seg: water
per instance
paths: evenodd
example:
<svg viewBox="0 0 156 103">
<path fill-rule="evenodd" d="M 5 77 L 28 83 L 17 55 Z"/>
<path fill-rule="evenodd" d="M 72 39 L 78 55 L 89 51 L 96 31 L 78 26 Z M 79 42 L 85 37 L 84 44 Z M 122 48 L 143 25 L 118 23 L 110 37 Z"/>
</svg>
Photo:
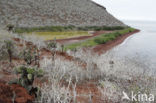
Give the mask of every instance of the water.
<svg viewBox="0 0 156 103">
<path fill-rule="evenodd" d="M 155 71 L 156 73 L 156 22 L 149 21 L 151 22 L 145 21 L 123 21 L 128 25 L 137 28 L 141 30 L 141 32 L 135 34 L 129 37 L 121 44 L 117 46 L 111 50 L 109 51 L 115 56 L 120 56 L 121 58 L 125 58 L 125 57 L 133 60 L 139 63 L 142 63 L 148 67 L 147 69 L 151 69 Z"/>
</svg>

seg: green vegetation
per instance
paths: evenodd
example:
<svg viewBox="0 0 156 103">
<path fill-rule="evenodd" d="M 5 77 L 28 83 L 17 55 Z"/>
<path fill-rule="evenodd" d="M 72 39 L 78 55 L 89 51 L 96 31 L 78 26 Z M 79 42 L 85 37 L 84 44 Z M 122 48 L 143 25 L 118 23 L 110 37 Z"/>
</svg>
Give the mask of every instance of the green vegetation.
<svg viewBox="0 0 156 103">
<path fill-rule="evenodd" d="M 119 26 L 115 26 L 111 27 L 107 26 L 88 26 L 84 27 L 79 27 L 76 29 L 85 31 L 92 30 L 96 31 L 105 30 L 120 30 L 125 29 L 125 27 Z"/>
<path fill-rule="evenodd" d="M 111 33 L 103 34 L 94 38 L 88 40 L 78 43 L 76 43 L 68 45 L 65 46 L 65 50 L 69 49 L 73 50 L 78 47 L 87 47 L 94 46 L 100 44 L 104 44 L 115 39 L 120 36 L 130 32 L 132 32 L 136 29 L 132 28 L 125 28 L 127 29 L 116 31 Z"/>
<path fill-rule="evenodd" d="M 16 33 L 24 33 L 39 32 L 55 32 L 70 31 L 87 31 L 94 30 L 92 31 L 107 30 L 121 30 L 125 28 L 126 27 L 116 26 L 112 27 L 104 26 L 89 26 L 81 27 L 77 27 L 70 25 L 72 26 L 51 26 L 39 27 L 35 27 L 29 28 L 31 27 L 19 27 L 21 28 L 16 27 L 15 30 Z"/>
<path fill-rule="evenodd" d="M 16 73 L 17 74 L 21 74 L 24 67 L 25 68 L 26 68 L 26 72 L 29 74 L 32 74 L 36 76 L 34 77 L 40 77 L 44 75 L 44 73 L 42 69 L 37 68 L 33 68 L 27 67 L 28 68 L 22 66 L 20 67 L 14 68 L 14 70 Z"/>
<path fill-rule="evenodd" d="M 15 30 L 16 33 L 24 33 L 37 32 L 51 32 L 49 31 L 53 32 L 57 32 L 60 31 L 58 32 L 65 31 L 70 31 L 75 29 L 75 26 L 65 26 L 67 27 L 60 26 L 46 26 L 44 27 L 19 27 L 21 28 L 16 27 Z"/>
</svg>

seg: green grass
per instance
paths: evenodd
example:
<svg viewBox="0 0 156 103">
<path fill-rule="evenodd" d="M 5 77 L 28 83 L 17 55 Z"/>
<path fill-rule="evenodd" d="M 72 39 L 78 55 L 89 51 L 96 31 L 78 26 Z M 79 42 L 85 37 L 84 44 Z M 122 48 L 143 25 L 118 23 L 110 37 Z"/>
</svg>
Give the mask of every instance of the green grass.
<svg viewBox="0 0 156 103">
<path fill-rule="evenodd" d="M 39 32 L 53 32 L 68 31 L 87 31 L 94 30 L 92 31 L 107 30 L 120 30 L 125 29 L 125 27 L 117 26 L 110 27 L 106 26 L 90 26 L 80 27 L 76 27 L 71 25 L 69 26 L 52 26 L 38 27 L 30 27 L 32 28 L 28 27 L 16 27 L 14 31 L 14 32 L 19 33 L 24 33 Z"/>
<path fill-rule="evenodd" d="M 125 28 L 127 29 L 115 31 L 111 33 L 103 34 L 96 37 L 82 42 L 71 44 L 65 46 L 65 50 L 69 49 L 74 50 L 75 48 L 82 47 L 88 47 L 95 46 L 99 44 L 104 44 L 110 41 L 114 40 L 118 37 L 127 33 L 132 32 L 136 29 L 133 28 Z"/>
<path fill-rule="evenodd" d="M 92 34 L 90 34 L 86 31 L 68 31 L 62 32 L 64 31 L 60 32 L 38 32 L 28 33 L 29 35 L 33 34 L 39 37 L 44 39 L 45 40 L 53 40 L 54 38 L 59 39 L 63 39 L 75 37 L 82 36 L 88 36 Z"/>
</svg>

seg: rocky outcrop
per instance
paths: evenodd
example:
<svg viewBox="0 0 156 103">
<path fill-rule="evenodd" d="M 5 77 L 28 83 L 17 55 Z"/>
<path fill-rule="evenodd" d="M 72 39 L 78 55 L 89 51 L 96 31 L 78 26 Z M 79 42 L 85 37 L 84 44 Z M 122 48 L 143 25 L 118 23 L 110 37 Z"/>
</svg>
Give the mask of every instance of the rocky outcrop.
<svg viewBox="0 0 156 103">
<path fill-rule="evenodd" d="M 64 26 L 68 25 L 83 26 L 125 26 L 124 24 L 115 18 L 110 14 L 107 12 L 106 8 L 90 0 L 0 0 L 0 25 L 5 25 L 12 24 L 21 27 L 28 27 L 47 26 Z"/>
</svg>

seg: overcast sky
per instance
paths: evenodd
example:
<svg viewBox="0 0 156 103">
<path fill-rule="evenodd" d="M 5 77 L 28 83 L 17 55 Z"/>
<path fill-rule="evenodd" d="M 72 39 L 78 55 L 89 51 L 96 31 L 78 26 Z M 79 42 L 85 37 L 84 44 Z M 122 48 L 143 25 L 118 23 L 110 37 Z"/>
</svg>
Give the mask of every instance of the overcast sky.
<svg viewBox="0 0 156 103">
<path fill-rule="evenodd" d="M 126 20 L 149 20 L 153 21 L 152 20 L 156 21 L 156 0 L 92 0 L 100 4 L 105 6 L 108 12 L 109 12 L 119 19 Z"/>
</svg>

